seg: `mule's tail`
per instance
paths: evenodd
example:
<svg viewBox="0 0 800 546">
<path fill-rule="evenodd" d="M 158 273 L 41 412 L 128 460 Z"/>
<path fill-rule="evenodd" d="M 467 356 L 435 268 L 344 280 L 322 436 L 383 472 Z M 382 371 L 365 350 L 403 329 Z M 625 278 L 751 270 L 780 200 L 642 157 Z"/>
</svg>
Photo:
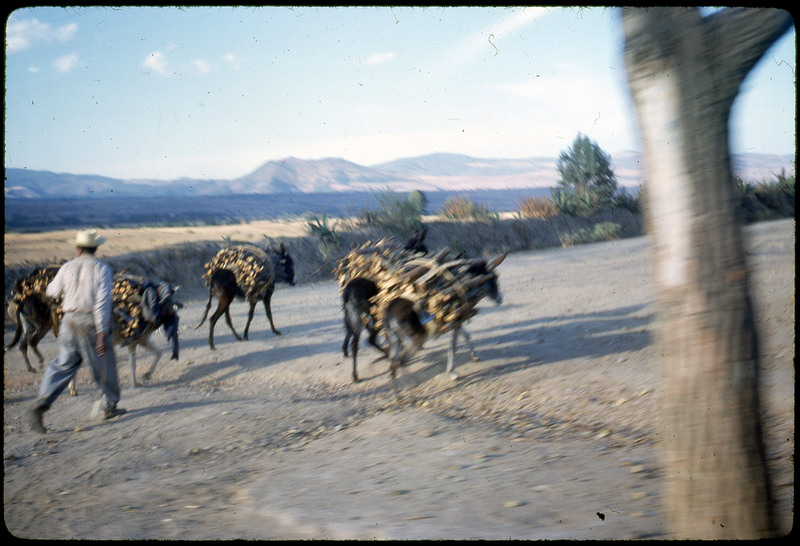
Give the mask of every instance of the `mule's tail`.
<svg viewBox="0 0 800 546">
<path fill-rule="evenodd" d="M 13 348 L 19 341 L 21 337 L 23 326 L 22 328 L 21 311 L 21 305 L 15 310 L 16 328 L 15 333 L 13 338 L 9 344 L 5 346 L 5 350 L 7 351 Z"/>
<path fill-rule="evenodd" d="M 209 299 L 204 312 L 201 319 L 200 323 L 196 326 L 195 330 L 199 329 L 203 324 L 205 321 L 207 317 L 212 304 L 213 294 L 213 286 L 210 290 Z"/>
</svg>

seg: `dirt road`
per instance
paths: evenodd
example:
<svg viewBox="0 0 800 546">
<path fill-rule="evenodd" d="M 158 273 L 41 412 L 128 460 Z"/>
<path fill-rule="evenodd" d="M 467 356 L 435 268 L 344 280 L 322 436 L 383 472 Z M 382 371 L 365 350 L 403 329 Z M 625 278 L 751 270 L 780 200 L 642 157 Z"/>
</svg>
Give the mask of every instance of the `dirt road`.
<svg viewBox="0 0 800 546">
<path fill-rule="evenodd" d="M 64 394 L 44 417 L 49 433 L 41 436 L 29 430 L 25 413 L 35 397 L 42 375 L 26 372 L 18 349 L 7 353 L 4 360 L 4 515 L 7 528 L 16 537 L 46 539 L 303 539 L 450 539 L 664 538 L 660 501 L 662 473 L 658 455 L 659 356 L 653 345 L 654 310 L 646 238 L 572 248 L 510 255 L 499 269 L 504 305 L 484 303 L 469 327 L 481 360 L 472 363 L 463 349 L 458 355 L 458 382 L 443 375 L 448 338 L 432 341 L 400 375 L 401 401 L 394 399 L 385 362 L 372 363 L 378 352 L 363 347 L 360 362 L 361 384 L 351 384 L 350 361 L 340 354 L 343 332 L 339 296 L 335 282 L 279 287 L 273 298 L 273 313 L 282 337 L 273 336 L 260 309 L 247 342 L 236 342 L 222 320 L 216 330 L 216 352 L 208 350 L 206 326 L 195 330 L 206 301 L 190 300 L 181 315 L 181 360 L 167 362 L 166 340 L 155 337 L 166 353 L 150 382 L 132 390 L 126 352 L 117 350 L 126 415 L 108 424 L 90 416 L 98 394 L 82 369 L 78 398 Z M 764 375 L 765 420 L 769 455 L 782 527 L 787 533 L 792 522 L 794 429 L 794 221 L 780 221 L 748 227 Z M 234 303 L 233 321 L 241 333 L 246 317 L 246 304 Z M 40 346 L 48 361 L 57 351 L 51 334 Z M 139 371 L 149 365 L 149 356 L 139 353 Z"/>
</svg>

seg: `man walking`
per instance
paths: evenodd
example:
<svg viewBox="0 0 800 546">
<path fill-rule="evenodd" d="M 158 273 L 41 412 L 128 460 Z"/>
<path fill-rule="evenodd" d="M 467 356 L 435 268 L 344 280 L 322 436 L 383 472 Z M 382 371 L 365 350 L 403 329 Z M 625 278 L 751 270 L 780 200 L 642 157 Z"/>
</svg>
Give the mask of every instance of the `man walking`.
<svg viewBox="0 0 800 546">
<path fill-rule="evenodd" d="M 102 418 L 110 419 L 126 413 L 125 409 L 116 407 L 121 396 L 112 341 L 112 308 L 113 272 L 110 266 L 94 257 L 95 251 L 105 240 L 94 230 L 84 230 L 77 233 L 75 241 L 77 257 L 63 264 L 46 289 L 46 296 L 53 298 L 62 297 L 63 318 L 58 337 L 59 355 L 50 362 L 45 372 L 36 402 L 29 415 L 32 429 L 42 434 L 46 432 L 43 422 L 43 415 L 63 391 L 84 361 L 90 366 L 94 380 L 103 392 L 104 409 Z"/>
</svg>

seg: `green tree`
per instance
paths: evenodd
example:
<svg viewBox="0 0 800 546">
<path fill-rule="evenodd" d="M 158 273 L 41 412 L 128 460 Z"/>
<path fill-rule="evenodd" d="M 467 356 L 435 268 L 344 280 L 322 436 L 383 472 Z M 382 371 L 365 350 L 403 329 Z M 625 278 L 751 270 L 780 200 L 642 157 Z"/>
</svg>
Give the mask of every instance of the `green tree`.
<svg viewBox="0 0 800 546">
<path fill-rule="evenodd" d="M 570 214 L 578 214 L 589 213 L 610 204 L 617 189 L 617 180 L 610 166 L 610 156 L 586 136 L 579 133 L 570 148 L 560 154 L 557 164 L 557 168 L 560 176 L 557 188 L 551 193 L 561 211 Z"/>
<path fill-rule="evenodd" d="M 411 205 L 414 209 L 418 210 L 420 214 L 424 214 L 426 207 L 428 203 L 428 199 L 422 191 L 418 190 L 414 190 L 409 193 L 408 200 Z"/>
</svg>

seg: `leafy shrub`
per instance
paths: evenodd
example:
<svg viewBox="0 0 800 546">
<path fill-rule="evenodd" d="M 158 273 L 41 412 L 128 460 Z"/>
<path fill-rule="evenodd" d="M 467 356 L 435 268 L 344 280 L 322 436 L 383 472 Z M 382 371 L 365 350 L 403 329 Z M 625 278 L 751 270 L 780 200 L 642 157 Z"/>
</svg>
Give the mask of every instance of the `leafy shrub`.
<svg viewBox="0 0 800 546">
<path fill-rule="evenodd" d="M 378 203 L 378 210 L 363 209 L 359 214 L 359 219 L 364 225 L 384 227 L 396 233 L 404 234 L 422 227 L 421 216 L 428 201 L 420 191 L 415 191 L 406 196 L 390 190 L 374 195 Z"/>
<path fill-rule="evenodd" d="M 473 200 L 463 197 L 457 196 L 446 200 L 442 209 L 441 214 L 446 218 L 458 220 L 472 220 L 486 222 L 490 222 L 499 218 L 498 212 L 492 212 L 488 206 L 475 203 Z"/>
<path fill-rule="evenodd" d="M 341 236 L 335 230 L 335 228 L 329 226 L 328 217 L 327 213 L 324 213 L 320 219 L 318 216 L 312 214 L 307 217 L 307 229 L 310 234 L 315 237 L 326 243 L 341 244 Z"/>
<path fill-rule="evenodd" d="M 528 218 L 549 218 L 557 215 L 559 211 L 557 204 L 551 198 L 545 197 L 529 197 L 521 199 L 519 206 L 519 212 L 521 217 Z"/>
<path fill-rule="evenodd" d="M 559 235 L 559 241 L 562 247 L 570 247 L 593 242 L 592 235 L 588 229 L 579 229 L 579 230 L 561 233 Z"/>
<path fill-rule="evenodd" d="M 620 239 L 621 225 L 615 222 L 602 222 L 594 225 L 593 231 L 592 235 L 596 241 L 604 241 Z"/>
<path fill-rule="evenodd" d="M 323 258 L 327 258 L 331 254 L 332 250 L 341 246 L 342 239 L 341 234 L 337 233 L 333 227 L 329 226 L 328 217 L 326 212 L 320 218 L 313 214 L 308 216 L 306 220 L 308 233 L 318 239 L 318 248 Z"/>
<path fill-rule="evenodd" d="M 586 228 L 559 234 L 559 241 L 562 247 L 570 247 L 579 245 L 611 240 L 618 239 L 621 231 L 621 225 L 614 222 L 602 222 L 594 225 L 592 231 Z"/>
<path fill-rule="evenodd" d="M 795 175 L 787 176 L 783 170 L 774 181 L 754 184 L 747 183 L 737 176 L 735 180 L 740 209 L 747 223 L 795 216 Z"/>
<path fill-rule="evenodd" d="M 624 188 L 620 188 L 612 197 L 611 202 L 611 207 L 625 209 L 635 213 L 639 213 L 642 211 L 641 204 L 642 195 L 640 190 L 631 190 Z"/>
</svg>

